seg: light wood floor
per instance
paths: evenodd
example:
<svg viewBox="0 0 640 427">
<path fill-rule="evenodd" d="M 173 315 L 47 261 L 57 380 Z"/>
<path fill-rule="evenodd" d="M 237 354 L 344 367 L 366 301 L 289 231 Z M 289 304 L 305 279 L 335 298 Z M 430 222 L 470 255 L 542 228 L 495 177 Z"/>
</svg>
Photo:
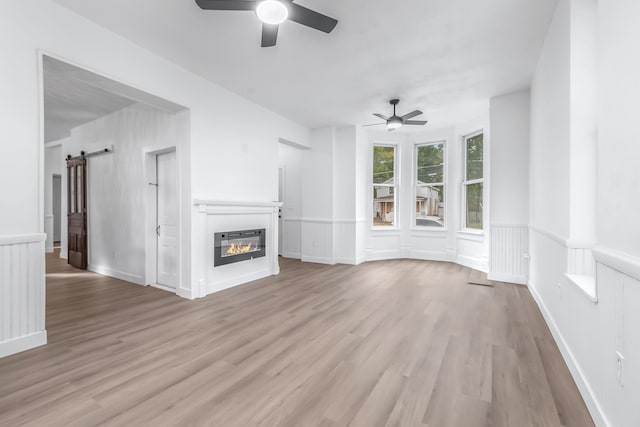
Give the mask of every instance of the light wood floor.
<svg viewBox="0 0 640 427">
<path fill-rule="evenodd" d="M 406 260 L 375 262 L 357 266 L 324 266 L 283 259 L 281 275 L 234 288 L 196 301 L 187 301 L 162 291 L 72 269 L 51 255 L 48 259 L 47 324 L 50 345 L 0 360 L 0 425 L 69 426 L 178 426 L 201 425 L 224 426 L 465 426 L 593 426 L 592 421 L 534 301 L 525 287 L 499 283 L 489 287 L 466 284 L 470 270 L 453 264 Z"/>
</svg>

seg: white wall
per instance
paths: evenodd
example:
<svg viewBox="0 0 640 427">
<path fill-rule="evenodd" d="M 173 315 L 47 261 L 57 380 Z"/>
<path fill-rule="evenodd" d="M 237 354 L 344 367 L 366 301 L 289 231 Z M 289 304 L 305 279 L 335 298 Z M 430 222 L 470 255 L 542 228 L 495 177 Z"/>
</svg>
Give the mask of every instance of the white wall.
<svg viewBox="0 0 640 427">
<path fill-rule="evenodd" d="M 599 79 L 598 98 L 599 102 L 598 121 L 599 142 L 598 147 L 597 227 L 599 244 L 640 258 L 640 228 L 637 223 L 640 210 L 640 198 L 636 196 L 640 187 L 640 169 L 636 161 L 640 156 L 640 145 L 637 140 L 636 129 L 639 114 L 637 101 L 640 94 L 637 71 L 640 66 L 640 54 L 637 45 L 640 35 L 637 19 L 640 14 L 640 4 L 632 0 L 610 0 L 598 2 L 598 67 Z"/>
<path fill-rule="evenodd" d="M 569 0 L 560 0 L 544 43 L 531 88 L 531 113 L 530 188 L 531 197 L 530 206 L 530 224 L 568 238 L 569 232 L 569 72 Z"/>
<path fill-rule="evenodd" d="M 58 58 L 188 108 L 192 116 L 189 131 L 190 144 L 186 147 L 183 166 L 190 170 L 190 177 L 183 182 L 182 214 L 189 229 L 193 209 L 190 205 L 194 198 L 269 201 L 276 200 L 278 184 L 278 137 L 308 145 L 308 129 L 240 97 L 164 59 L 48 0 L 35 0 L 27 2 L 4 2 L 0 16 L 0 49 L 4 63 L 0 70 L 0 125 L 3 130 L 0 146 L 0 199 L 17 208 L 0 211 L 0 235 L 28 234 L 44 232 L 44 155 L 41 113 L 41 76 L 39 51 L 44 51 Z M 188 234 L 182 237 L 184 268 L 181 273 L 183 286 L 182 295 L 189 296 L 192 262 L 190 255 L 193 249 L 192 236 Z M 15 286 L 20 286 L 27 278 L 16 278 Z"/>
<path fill-rule="evenodd" d="M 530 98 L 529 91 L 525 90 L 492 98 L 490 102 L 491 119 L 491 156 L 490 179 L 491 187 L 490 210 L 491 242 L 489 279 L 527 284 L 528 264 L 526 257 L 528 250 L 529 198 L 529 134 Z"/>
<path fill-rule="evenodd" d="M 636 99 L 640 93 L 636 82 L 640 56 L 637 47 L 640 31 L 634 22 L 640 11 L 640 3 L 624 0 L 595 1 L 589 0 L 560 0 L 548 34 L 531 88 L 530 208 L 531 212 L 530 242 L 531 262 L 529 286 L 547 321 L 591 413 L 597 426 L 640 426 L 637 400 L 640 393 L 640 334 L 638 312 L 640 301 L 640 251 L 637 243 L 640 231 L 637 222 L 639 175 L 635 159 L 640 158 L 640 146 L 634 142 L 633 126 L 637 113 Z M 591 260 L 590 234 L 595 240 L 595 274 L 573 278 L 564 274 L 576 270 L 575 259 Z M 617 351 L 623 355 L 621 382 L 618 377 Z M 597 130 L 597 161 L 591 150 Z M 594 126 L 594 105 L 599 105 L 596 130 Z M 596 19 L 598 23 L 597 45 L 593 29 Z M 594 83 L 599 101 L 594 102 Z M 593 72 L 594 62 L 598 71 L 596 80 Z M 586 180 L 590 185 L 579 185 Z"/>
</svg>

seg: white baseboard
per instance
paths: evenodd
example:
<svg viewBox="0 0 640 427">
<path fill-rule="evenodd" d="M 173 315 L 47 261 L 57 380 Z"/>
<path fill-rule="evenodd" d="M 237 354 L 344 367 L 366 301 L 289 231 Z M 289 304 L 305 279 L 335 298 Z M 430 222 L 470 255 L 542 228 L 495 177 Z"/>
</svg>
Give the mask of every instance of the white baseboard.
<svg viewBox="0 0 640 427">
<path fill-rule="evenodd" d="M 436 261 L 451 262 L 455 262 L 455 257 L 451 256 L 445 252 L 441 251 L 415 250 L 411 250 L 408 257 L 411 259 L 425 260 Z"/>
<path fill-rule="evenodd" d="M 194 300 L 195 298 L 192 291 L 190 289 L 178 288 L 176 291 L 176 295 L 178 295 L 180 297 L 190 300 Z"/>
<path fill-rule="evenodd" d="M 60 258 L 63 259 L 68 259 L 68 252 L 64 252 L 61 250 L 60 254 Z"/>
<path fill-rule="evenodd" d="M 87 268 L 90 271 L 100 274 L 119 279 L 125 281 L 141 285 L 145 285 L 143 277 L 119 271 L 106 267 L 102 266 L 98 266 L 90 264 Z"/>
<path fill-rule="evenodd" d="M 47 344 L 47 331 L 45 330 L 28 335 L 16 338 L 6 341 L 0 342 L 0 358 L 25 351 L 34 348 Z"/>
<path fill-rule="evenodd" d="M 206 288 L 206 295 L 221 291 L 226 289 L 244 284 L 270 276 L 276 274 L 267 268 L 252 272 L 247 274 L 236 276 L 232 278 L 216 282 L 211 282 L 207 283 Z"/>
<path fill-rule="evenodd" d="M 52 246 L 47 245 L 45 248 L 45 252 L 48 253 L 53 253 L 54 251 L 54 247 Z"/>
<path fill-rule="evenodd" d="M 337 262 L 333 259 L 328 257 L 324 257 L 308 256 L 302 255 L 301 259 L 304 263 L 305 262 L 324 264 L 333 265 Z"/>
<path fill-rule="evenodd" d="M 548 310 L 536 288 L 529 283 L 528 288 L 539 308 L 554 338 L 576 384 L 594 422 L 597 427 L 612 427 L 594 394 L 592 389 L 576 360 L 571 350 L 568 346 L 562 334 L 558 328 L 551 314 Z"/>
<path fill-rule="evenodd" d="M 347 258 L 337 258 L 336 257 L 335 262 L 339 264 L 353 265 L 357 265 L 357 261 L 355 257 L 349 257 Z"/>
<path fill-rule="evenodd" d="M 368 261 L 374 261 L 394 259 L 398 259 L 402 258 L 402 254 L 400 250 L 367 250 L 366 259 Z"/>
<path fill-rule="evenodd" d="M 527 277 L 514 276 L 506 274 L 497 273 L 493 273 L 489 272 L 487 276 L 488 280 L 504 282 L 525 285 L 527 285 Z"/>
<path fill-rule="evenodd" d="M 300 253 L 292 252 L 283 252 L 282 257 L 285 258 L 297 259 L 301 259 L 301 257 Z"/>
<path fill-rule="evenodd" d="M 454 262 L 461 265 L 477 270 L 487 273 L 488 271 L 488 261 L 487 259 L 472 257 L 464 255 L 458 255 Z"/>
</svg>

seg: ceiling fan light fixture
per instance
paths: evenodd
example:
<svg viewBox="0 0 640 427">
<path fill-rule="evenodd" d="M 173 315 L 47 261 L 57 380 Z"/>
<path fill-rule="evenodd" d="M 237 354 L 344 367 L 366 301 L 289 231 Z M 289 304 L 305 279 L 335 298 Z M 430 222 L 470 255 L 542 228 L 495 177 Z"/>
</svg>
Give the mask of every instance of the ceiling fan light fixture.
<svg viewBox="0 0 640 427">
<path fill-rule="evenodd" d="M 389 119 L 386 124 L 388 130 L 393 130 L 397 129 L 401 127 L 403 123 L 401 118 L 396 116 L 390 118 Z"/>
<path fill-rule="evenodd" d="M 274 25 L 278 25 L 284 22 L 288 18 L 289 10 L 283 2 L 276 0 L 265 0 L 260 2 L 256 8 L 256 14 L 261 21 L 267 24 Z"/>
</svg>

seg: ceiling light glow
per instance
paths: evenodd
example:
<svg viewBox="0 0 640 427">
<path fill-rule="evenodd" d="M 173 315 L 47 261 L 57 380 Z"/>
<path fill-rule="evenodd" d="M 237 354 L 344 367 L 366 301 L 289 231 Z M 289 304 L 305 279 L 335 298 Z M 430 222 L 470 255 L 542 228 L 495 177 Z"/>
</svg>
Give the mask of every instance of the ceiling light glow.
<svg viewBox="0 0 640 427">
<path fill-rule="evenodd" d="M 280 1 L 274 0 L 266 0 L 259 3 L 256 9 L 256 13 L 260 20 L 266 24 L 277 25 L 283 23 L 288 17 L 288 9 L 284 3 Z"/>
<path fill-rule="evenodd" d="M 391 117 L 387 122 L 387 129 L 391 130 L 400 128 L 402 125 L 402 119 L 399 117 Z"/>
</svg>

